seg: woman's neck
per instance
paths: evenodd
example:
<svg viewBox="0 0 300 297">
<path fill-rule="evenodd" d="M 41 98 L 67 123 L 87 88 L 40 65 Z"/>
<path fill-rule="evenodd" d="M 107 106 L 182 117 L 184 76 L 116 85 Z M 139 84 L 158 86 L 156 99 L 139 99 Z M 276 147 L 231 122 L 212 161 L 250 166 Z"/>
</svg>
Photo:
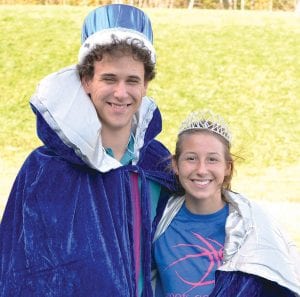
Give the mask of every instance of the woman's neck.
<svg viewBox="0 0 300 297">
<path fill-rule="evenodd" d="M 224 207 L 226 203 L 221 197 L 221 194 L 219 199 L 199 199 L 192 198 L 188 195 L 186 193 L 185 198 L 185 200 L 186 206 L 190 212 L 191 212 L 195 214 L 209 214 L 214 213 L 218 211 Z"/>
</svg>

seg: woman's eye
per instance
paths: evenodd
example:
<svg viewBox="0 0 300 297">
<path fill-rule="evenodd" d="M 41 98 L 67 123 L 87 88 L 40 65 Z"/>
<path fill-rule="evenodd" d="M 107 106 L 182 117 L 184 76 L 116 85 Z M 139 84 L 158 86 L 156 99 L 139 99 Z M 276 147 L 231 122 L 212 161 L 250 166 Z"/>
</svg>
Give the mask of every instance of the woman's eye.
<svg viewBox="0 0 300 297">
<path fill-rule="evenodd" d="M 218 162 L 218 159 L 216 158 L 212 158 L 214 157 L 208 159 L 209 163 L 214 163 Z"/>
<path fill-rule="evenodd" d="M 186 160 L 191 161 L 195 161 L 196 159 L 197 158 L 192 156 L 188 156 L 187 155 Z"/>
</svg>

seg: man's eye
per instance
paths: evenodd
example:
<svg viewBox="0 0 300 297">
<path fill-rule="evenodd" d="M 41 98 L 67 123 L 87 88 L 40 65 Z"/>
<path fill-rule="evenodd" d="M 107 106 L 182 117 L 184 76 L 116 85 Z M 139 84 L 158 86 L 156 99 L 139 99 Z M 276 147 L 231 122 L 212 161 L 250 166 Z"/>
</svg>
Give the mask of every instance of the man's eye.
<svg viewBox="0 0 300 297">
<path fill-rule="evenodd" d="M 111 83 L 115 82 L 115 79 L 110 77 L 104 77 L 106 78 L 102 78 L 102 81 L 109 83 Z"/>
<path fill-rule="evenodd" d="M 139 82 L 139 80 L 133 79 L 127 81 L 129 82 L 127 83 L 132 84 L 138 84 Z"/>
</svg>

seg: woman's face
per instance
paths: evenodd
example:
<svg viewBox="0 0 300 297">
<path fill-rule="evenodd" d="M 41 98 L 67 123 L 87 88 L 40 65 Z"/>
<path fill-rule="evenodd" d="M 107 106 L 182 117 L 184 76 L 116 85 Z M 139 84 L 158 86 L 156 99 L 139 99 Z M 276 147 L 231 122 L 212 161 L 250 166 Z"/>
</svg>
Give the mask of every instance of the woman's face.
<svg viewBox="0 0 300 297">
<path fill-rule="evenodd" d="M 221 191 L 224 178 L 230 174 L 231 165 L 225 158 L 225 150 L 224 145 L 216 135 L 205 131 L 200 131 L 195 133 L 182 135 L 180 151 L 178 160 L 173 160 L 173 167 L 177 175 L 182 186 L 185 190 L 186 204 L 189 210 L 194 213 L 212 213 L 222 208 L 224 204 L 221 197 Z"/>
</svg>

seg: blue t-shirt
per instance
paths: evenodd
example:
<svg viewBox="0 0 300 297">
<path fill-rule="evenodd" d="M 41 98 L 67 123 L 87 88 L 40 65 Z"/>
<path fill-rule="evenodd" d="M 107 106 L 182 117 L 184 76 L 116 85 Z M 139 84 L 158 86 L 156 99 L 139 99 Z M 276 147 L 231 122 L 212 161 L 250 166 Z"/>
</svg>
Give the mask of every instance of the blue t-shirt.
<svg viewBox="0 0 300 297">
<path fill-rule="evenodd" d="M 205 215 L 192 214 L 183 203 L 183 205 L 165 232 L 155 241 L 153 246 L 154 258 L 158 272 L 155 294 L 155 297 L 207 297 L 213 289 L 215 281 L 215 271 L 221 265 L 223 257 L 223 250 L 225 239 L 225 224 L 229 211 L 228 204 L 216 213 Z"/>
</svg>

